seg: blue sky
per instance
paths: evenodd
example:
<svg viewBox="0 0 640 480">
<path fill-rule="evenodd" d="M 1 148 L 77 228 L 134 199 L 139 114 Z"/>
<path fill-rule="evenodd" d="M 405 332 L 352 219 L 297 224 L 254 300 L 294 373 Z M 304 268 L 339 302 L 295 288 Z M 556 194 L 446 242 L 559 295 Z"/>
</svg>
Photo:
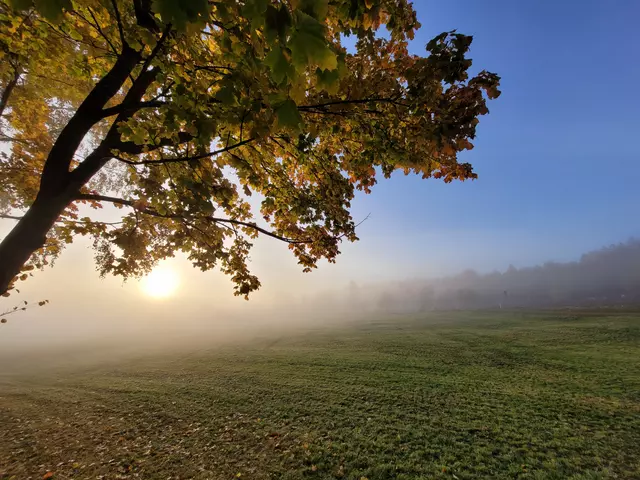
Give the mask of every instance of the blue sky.
<svg viewBox="0 0 640 480">
<path fill-rule="evenodd" d="M 352 256 L 392 257 L 390 276 L 450 273 L 466 266 L 482 269 L 505 268 L 508 264 L 527 265 L 547 260 L 571 260 L 587 250 L 639 235 L 640 177 L 640 87 L 640 31 L 637 27 L 640 3 L 631 1 L 462 1 L 420 1 L 414 3 L 422 27 L 411 44 L 412 51 L 423 55 L 425 42 L 440 32 L 454 29 L 474 36 L 471 55 L 475 69 L 486 69 L 502 76 L 502 97 L 490 103 L 491 114 L 482 118 L 475 149 L 465 155 L 479 173 L 478 181 L 449 184 L 396 174 L 390 181 L 381 181 L 370 196 L 355 203 L 355 218 L 371 213 L 371 217 L 361 228 L 362 246 Z"/>
</svg>

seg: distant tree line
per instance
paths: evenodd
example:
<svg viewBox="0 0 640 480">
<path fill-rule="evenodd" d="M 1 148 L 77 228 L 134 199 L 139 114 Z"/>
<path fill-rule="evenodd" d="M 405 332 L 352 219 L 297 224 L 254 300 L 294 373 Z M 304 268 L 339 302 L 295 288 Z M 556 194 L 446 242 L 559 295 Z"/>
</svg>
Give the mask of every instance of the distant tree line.
<svg viewBox="0 0 640 480">
<path fill-rule="evenodd" d="M 347 302 L 352 306 L 393 313 L 404 313 L 437 310 L 466 309 L 581 306 L 611 306 L 640 304 L 640 240 L 632 239 L 627 242 L 607 247 L 584 254 L 579 261 L 566 263 L 548 262 L 542 265 L 520 269 L 510 266 L 506 271 L 483 274 L 468 270 L 454 276 L 431 280 L 409 280 L 386 285 L 364 288 L 352 283 L 348 290 Z"/>
</svg>

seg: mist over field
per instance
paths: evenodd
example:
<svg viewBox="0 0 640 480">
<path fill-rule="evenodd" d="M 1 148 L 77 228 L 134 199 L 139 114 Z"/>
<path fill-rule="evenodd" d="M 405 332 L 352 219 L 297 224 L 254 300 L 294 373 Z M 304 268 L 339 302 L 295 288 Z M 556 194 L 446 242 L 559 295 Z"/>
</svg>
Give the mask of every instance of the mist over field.
<svg viewBox="0 0 640 480">
<path fill-rule="evenodd" d="M 416 278 L 399 281 L 347 283 L 339 288 L 327 288 L 301 296 L 281 294 L 269 298 L 259 297 L 248 302 L 236 299 L 234 303 L 173 302 L 170 298 L 140 304 L 138 291 L 123 297 L 121 287 L 117 302 L 100 297 L 68 299 L 69 305 L 59 302 L 17 314 L 0 331 L 0 359 L 4 374 L 28 369 L 34 371 L 56 366 L 83 366 L 160 353 L 193 352 L 214 347 L 249 344 L 262 341 L 273 341 L 309 332 L 320 332 L 361 323 L 369 323 L 396 314 L 424 313 L 427 322 L 430 312 L 457 310 L 628 306 L 640 304 L 640 241 L 632 240 L 583 254 L 578 261 L 565 263 L 552 262 L 518 269 L 512 266 L 502 272 L 478 273 L 472 270 L 441 278 Z M 110 280 L 87 280 L 99 282 L 108 290 Z M 87 314 L 64 315 L 74 308 Z"/>
<path fill-rule="evenodd" d="M 354 283 L 350 285 L 345 302 L 355 308 L 366 308 L 368 304 L 373 311 L 403 313 L 457 309 L 579 307 L 591 307 L 636 305 L 640 303 L 640 240 L 632 239 L 626 242 L 585 253 L 576 262 L 547 262 L 541 265 L 519 268 L 512 266 L 501 272 L 479 273 L 473 270 L 466 270 L 456 275 L 433 279 L 410 279 L 403 281 L 361 287 Z"/>
</svg>

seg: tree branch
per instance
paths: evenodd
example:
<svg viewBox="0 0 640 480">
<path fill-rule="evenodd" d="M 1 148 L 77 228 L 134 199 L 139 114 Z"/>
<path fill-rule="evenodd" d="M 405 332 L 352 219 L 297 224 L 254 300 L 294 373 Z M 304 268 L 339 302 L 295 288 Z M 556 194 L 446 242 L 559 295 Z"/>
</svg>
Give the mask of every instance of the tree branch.
<svg viewBox="0 0 640 480">
<path fill-rule="evenodd" d="M 162 214 L 152 209 L 138 205 L 133 201 L 109 196 L 93 194 L 79 194 L 75 197 L 77 201 L 102 201 L 126 206 L 130 207 L 139 212 L 156 217 L 180 220 L 199 219 L 214 223 L 229 224 L 250 228 L 265 235 L 287 243 L 294 244 L 312 243 L 312 240 L 295 240 L 284 237 L 263 228 L 252 222 L 248 222 L 232 219 L 228 219 L 209 216 L 192 216 L 180 214 Z"/>
<path fill-rule="evenodd" d="M 154 101 L 166 96 L 171 88 L 174 84 L 175 82 L 172 80 L 160 90 L 161 91 L 150 100 Z"/>
<path fill-rule="evenodd" d="M 16 142 L 21 143 L 27 145 L 31 142 L 34 140 L 26 139 L 21 139 L 9 136 L 4 134 L 5 133 L 0 132 L 0 142 Z"/>
<path fill-rule="evenodd" d="M 30 72 L 30 75 L 40 78 L 47 79 L 45 80 L 56 82 L 74 88 L 77 86 L 71 83 L 58 79 L 44 75 Z M 51 108 L 51 106 L 48 107 Z"/>
<path fill-rule="evenodd" d="M 16 85 L 20 77 L 20 72 L 18 68 L 15 68 L 13 77 L 9 81 L 4 89 L 0 98 L 0 117 L 2 116 L 7 105 L 12 92 Z"/>
<path fill-rule="evenodd" d="M 298 110 L 303 110 L 318 109 L 323 108 L 328 106 L 339 105 L 355 104 L 378 103 L 389 103 L 406 107 L 409 106 L 391 98 L 380 98 L 377 97 L 373 98 L 364 99 L 344 100 L 338 100 L 319 104 L 311 105 L 306 105 L 298 106 Z"/>
<path fill-rule="evenodd" d="M 172 139 L 164 138 L 156 144 L 150 145 L 149 144 L 143 145 L 139 145 L 131 141 L 122 142 L 121 141 L 112 145 L 111 148 L 120 152 L 133 155 L 138 155 L 145 152 L 153 151 L 163 147 L 183 144 L 193 140 L 194 137 L 190 134 L 186 132 L 179 132 L 177 142 Z"/>
<path fill-rule="evenodd" d="M 78 190 L 110 160 L 113 156 L 112 151 L 121 142 L 118 127 L 120 122 L 128 120 L 133 114 L 126 111 L 121 111 L 118 115 L 101 143 L 92 153 L 87 156 L 83 162 L 70 173 L 70 180 L 74 187 Z M 153 68 L 148 70 L 143 69 L 127 92 L 122 103 L 124 105 L 138 104 L 148 88 L 154 81 L 158 72 L 158 68 Z M 131 49 L 125 45 L 124 50 Z"/>
<path fill-rule="evenodd" d="M 143 74 L 146 72 L 148 67 L 159 52 L 171 32 L 171 26 L 169 23 L 165 28 L 162 34 L 160 39 L 159 39 L 149 55 L 145 60 L 141 70 Z"/>
<path fill-rule="evenodd" d="M 155 20 L 151 11 L 151 0 L 133 0 L 134 8 L 135 15 L 137 24 L 142 27 L 154 33 L 158 32 L 159 28 Z"/>
<path fill-rule="evenodd" d="M 98 32 L 105 40 L 114 53 L 118 55 L 118 51 L 115 47 L 111 41 L 101 28 L 98 21 L 90 7 L 86 7 L 89 13 L 95 23 L 95 27 Z M 73 12 L 77 15 L 84 19 L 78 12 Z M 90 25 L 92 24 L 87 21 Z"/>
<path fill-rule="evenodd" d="M 117 0 L 112 0 L 111 2 L 114 9 L 115 14 L 118 27 L 119 34 L 121 39 L 122 46 L 124 47 L 125 44 L 127 44 L 124 33 L 122 21 L 120 13 L 117 4 Z"/>
<path fill-rule="evenodd" d="M 18 221 L 22 219 L 22 217 L 20 216 L 16 216 L 5 214 L 0 214 L 0 218 L 3 219 L 9 219 Z"/>
<path fill-rule="evenodd" d="M 195 65 L 194 67 L 195 71 L 199 71 L 201 70 L 213 72 L 218 73 L 222 70 L 224 70 L 232 72 L 233 68 L 225 66 L 205 65 Z"/>
<path fill-rule="evenodd" d="M 130 165 L 158 165 L 172 163 L 180 163 L 203 159 L 229 151 L 247 144 L 255 140 L 255 138 L 248 139 L 218 150 L 209 152 L 203 154 L 183 157 L 154 160 L 131 161 L 119 157 L 115 157 L 117 160 Z"/>
<path fill-rule="evenodd" d="M 83 224 L 88 225 L 92 224 L 109 226 L 114 225 L 119 225 L 123 223 L 122 221 L 116 222 L 93 221 L 93 220 L 88 221 L 59 218 L 55 223 L 71 223 L 79 225 Z M 23 217 L 0 214 L 0 219 L 9 219 L 18 221 L 22 219 Z"/>
<path fill-rule="evenodd" d="M 162 101 L 156 100 L 149 100 L 151 101 L 138 102 L 133 104 L 129 104 L 121 103 L 112 107 L 109 107 L 102 110 L 102 117 L 105 118 L 115 115 L 124 114 L 132 114 L 143 108 L 153 108 L 161 106 L 167 103 Z"/>
<path fill-rule="evenodd" d="M 105 48 L 101 45 L 95 44 L 94 42 L 74 39 L 65 32 L 60 30 L 59 28 L 52 24 L 44 20 L 40 19 L 41 22 L 48 26 L 51 30 L 51 32 L 55 34 L 60 38 L 70 43 L 75 47 L 79 44 L 85 45 L 92 48 L 101 50 L 112 55 L 113 53 L 109 48 Z"/>
<path fill-rule="evenodd" d="M 140 54 L 132 49 L 125 46 L 122 54 L 118 55 L 116 61 L 108 73 L 100 79 L 78 108 L 73 116 L 62 130 L 49 153 L 42 172 L 40 191 L 58 192 L 66 188 L 69 174 L 69 170 L 74 154 L 87 134 L 95 124 L 101 120 L 101 112 L 105 105 L 119 90 L 140 59 Z"/>
</svg>

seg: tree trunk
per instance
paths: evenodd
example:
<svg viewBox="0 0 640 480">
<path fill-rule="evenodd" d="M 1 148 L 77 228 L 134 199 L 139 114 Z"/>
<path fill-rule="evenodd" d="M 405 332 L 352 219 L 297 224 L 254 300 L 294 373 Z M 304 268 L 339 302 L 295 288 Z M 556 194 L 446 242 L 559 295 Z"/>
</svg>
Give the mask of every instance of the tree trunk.
<svg viewBox="0 0 640 480">
<path fill-rule="evenodd" d="M 67 195 L 54 197 L 44 196 L 38 196 L 27 212 L 0 244 L 0 295 L 6 293 L 15 276 L 19 274 L 23 266 L 34 252 L 44 246 L 47 234 L 72 199 Z"/>
<path fill-rule="evenodd" d="M 20 76 L 19 72 L 16 68 L 14 75 L 11 79 L 7 84 L 0 97 L 0 116 L 2 116 L 7 105 L 12 92 L 16 85 Z"/>
<path fill-rule="evenodd" d="M 106 160 L 105 152 L 111 151 L 109 141 L 119 137 L 115 124 L 110 129 L 111 136 L 95 151 L 87 157 L 77 172 L 70 172 L 69 168 L 76 150 L 93 126 L 104 118 L 104 106 L 122 87 L 129 76 L 141 59 L 141 53 L 125 44 L 109 72 L 99 80 L 61 132 L 49 153 L 42 172 L 39 192 L 34 202 L 24 216 L 0 244 L 0 295 L 6 293 L 13 280 L 33 253 L 45 245 L 47 234 L 68 205 L 72 202 L 82 186 L 103 166 Z M 150 78 L 135 91 L 136 95 L 132 103 L 137 103 L 155 77 L 155 72 L 152 77 L 147 73 Z M 0 98 L 0 105 L 3 109 L 14 86 L 11 81 Z M 131 96 L 129 91 L 124 99 L 129 101 Z M 115 123 L 120 120 L 119 115 Z M 134 86 L 140 82 L 134 82 Z"/>
</svg>

